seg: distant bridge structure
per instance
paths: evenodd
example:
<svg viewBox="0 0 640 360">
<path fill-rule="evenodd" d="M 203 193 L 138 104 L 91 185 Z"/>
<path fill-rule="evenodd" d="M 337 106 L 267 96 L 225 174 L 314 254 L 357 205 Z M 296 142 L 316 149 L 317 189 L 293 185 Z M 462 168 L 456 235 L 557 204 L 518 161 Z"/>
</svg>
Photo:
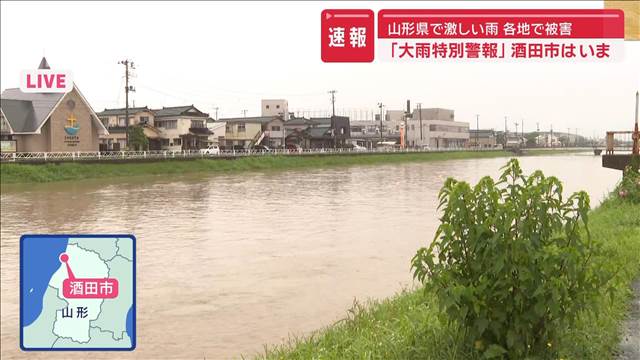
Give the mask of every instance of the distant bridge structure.
<svg viewBox="0 0 640 360">
<path fill-rule="evenodd" d="M 631 163 L 632 157 L 640 157 L 640 134 L 638 120 L 638 111 L 639 93 L 636 91 L 635 121 L 634 130 L 630 131 L 608 131 L 606 134 L 606 149 L 605 153 L 602 157 L 602 163 L 603 167 L 622 170 Z"/>
</svg>

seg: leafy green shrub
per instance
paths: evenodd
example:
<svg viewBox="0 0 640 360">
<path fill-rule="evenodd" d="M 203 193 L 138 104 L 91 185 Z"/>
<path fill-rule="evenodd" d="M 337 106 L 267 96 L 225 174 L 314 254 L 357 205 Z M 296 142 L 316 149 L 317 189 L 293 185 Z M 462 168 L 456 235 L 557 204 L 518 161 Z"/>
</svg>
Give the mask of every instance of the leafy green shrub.
<svg viewBox="0 0 640 360">
<path fill-rule="evenodd" d="M 640 173 L 637 166 L 627 166 L 624 171 L 622 180 L 616 190 L 617 196 L 623 200 L 628 201 L 635 203 L 640 203 Z"/>
<path fill-rule="evenodd" d="M 613 271 L 595 266 L 592 262 L 601 254 L 600 246 L 592 241 L 588 229 L 589 196 L 584 192 L 575 193 L 565 200 L 562 195 L 562 184 L 557 178 L 544 176 L 541 170 L 525 177 L 517 160 L 512 159 L 502 169 L 503 173 L 496 184 L 490 177 L 483 177 L 473 189 L 469 184 L 449 178 L 439 194 L 440 204 L 443 214 L 434 240 L 429 247 L 420 249 L 412 260 L 413 276 L 425 284 L 425 290 L 436 294 L 443 311 L 449 320 L 459 323 L 465 330 L 468 342 L 486 358 L 505 357 L 513 359 L 532 358 L 552 358 L 557 356 L 558 334 L 573 322 L 579 310 L 583 310 L 610 278 Z"/>
</svg>

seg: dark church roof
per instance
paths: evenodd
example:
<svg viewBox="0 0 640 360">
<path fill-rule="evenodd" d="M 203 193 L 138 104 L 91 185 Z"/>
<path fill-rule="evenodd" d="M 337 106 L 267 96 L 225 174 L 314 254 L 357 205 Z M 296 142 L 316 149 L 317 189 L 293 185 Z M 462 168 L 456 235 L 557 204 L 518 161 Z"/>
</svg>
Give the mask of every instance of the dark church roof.
<svg viewBox="0 0 640 360">
<path fill-rule="evenodd" d="M 28 133 L 35 132 L 47 118 L 64 95 L 64 93 L 23 93 L 20 89 L 14 88 L 12 89 L 7 89 L 0 94 L 2 112 L 3 112 L 11 127 L 14 132 L 26 132 Z"/>
</svg>

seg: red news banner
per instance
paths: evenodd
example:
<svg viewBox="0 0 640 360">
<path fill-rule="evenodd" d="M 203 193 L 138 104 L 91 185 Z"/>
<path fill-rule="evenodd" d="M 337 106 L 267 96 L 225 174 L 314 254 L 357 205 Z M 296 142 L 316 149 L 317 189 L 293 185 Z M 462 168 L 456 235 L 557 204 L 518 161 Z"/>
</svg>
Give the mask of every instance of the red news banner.
<svg viewBox="0 0 640 360">
<path fill-rule="evenodd" d="M 486 61 L 519 61 L 534 60 L 557 61 L 608 61 L 622 58 L 624 46 L 624 15 L 622 11 L 613 9 L 535 10 L 454 10 L 450 9 L 416 10 L 382 10 L 378 11 L 377 38 L 374 33 L 374 16 L 371 10 L 324 10 L 322 14 L 322 41 L 321 46 L 322 60 L 326 62 L 372 62 L 375 56 L 378 60 L 412 62 L 459 60 Z"/>
</svg>

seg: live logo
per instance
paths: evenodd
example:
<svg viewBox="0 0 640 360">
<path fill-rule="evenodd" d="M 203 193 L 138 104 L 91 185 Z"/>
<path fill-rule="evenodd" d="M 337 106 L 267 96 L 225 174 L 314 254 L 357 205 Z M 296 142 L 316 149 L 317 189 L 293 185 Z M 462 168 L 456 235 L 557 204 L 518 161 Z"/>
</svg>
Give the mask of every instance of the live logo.
<svg viewBox="0 0 640 360">
<path fill-rule="evenodd" d="M 23 92 L 36 93 L 65 93 L 71 90 L 73 86 L 73 81 L 69 72 L 56 70 L 42 69 L 35 70 L 31 70 L 23 71 L 21 79 L 21 89 Z"/>
</svg>

